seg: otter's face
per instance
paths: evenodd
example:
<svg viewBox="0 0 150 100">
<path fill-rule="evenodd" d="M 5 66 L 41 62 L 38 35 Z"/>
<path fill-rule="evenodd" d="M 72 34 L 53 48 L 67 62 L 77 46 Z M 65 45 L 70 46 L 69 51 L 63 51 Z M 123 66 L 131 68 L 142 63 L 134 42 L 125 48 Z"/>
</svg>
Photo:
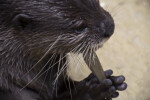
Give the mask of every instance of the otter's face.
<svg viewBox="0 0 150 100">
<path fill-rule="evenodd" d="M 11 6 L 12 11 L 10 12 L 11 18 L 10 17 L 11 22 L 9 25 L 14 31 L 14 35 L 18 37 L 23 40 L 25 46 L 33 52 L 44 52 L 48 50 L 55 53 L 79 52 L 84 52 L 89 49 L 91 49 L 91 48 L 95 50 L 100 47 L 101 47 L 105 40 L 106 41 L 113 34 L 114 30 L 114 22 L 110 14 L 101 7 L 100 8 L 99 1 L 97 0 L 29 0 L 25 1 L 19 0 L 13 0 L 12 7 Z"/>
</svg>

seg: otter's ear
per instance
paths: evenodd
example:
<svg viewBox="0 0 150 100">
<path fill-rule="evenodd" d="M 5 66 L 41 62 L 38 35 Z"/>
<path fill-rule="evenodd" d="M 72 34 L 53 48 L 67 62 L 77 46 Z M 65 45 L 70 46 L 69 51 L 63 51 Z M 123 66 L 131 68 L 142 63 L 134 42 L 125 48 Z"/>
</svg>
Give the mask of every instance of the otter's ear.
<svg viewBox="0 0 150 100">
<path fill-rule="evenodd" d="M 30 24 L 32 20 L 31 17 L 27 16 L 29 15 L 22 14 L 18 14 L 20 15 L 17 15 L 13 18 L 12 23 L 13 25 L 16 29 L 23 30 L 30 26 L 29 24 Z"/>
</svg>

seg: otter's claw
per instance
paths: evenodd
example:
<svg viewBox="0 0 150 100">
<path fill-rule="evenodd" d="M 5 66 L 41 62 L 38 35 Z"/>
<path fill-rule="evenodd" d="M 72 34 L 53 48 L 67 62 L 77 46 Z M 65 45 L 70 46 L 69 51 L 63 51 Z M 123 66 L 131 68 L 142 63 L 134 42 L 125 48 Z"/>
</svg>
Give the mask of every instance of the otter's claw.
<svg viewBox="0 0 150 100">
<path fill-rule="evenodd" d="M 113 72 L 112 70 L 107 70 L 106 72 L 105 70 L 106 79 L 101 82 L 103 83 L 99 83 L 98 79 L 92 74 L 85 80 L 86 82 L 86 88 L 90 88 L 87 90 L 90 91 L 91 97 L 93 97 L 92 100 L 112 100 L 110 99 L 115 98 L 119 96 L 119 93 L 117 92 L 118 90 L 121 91 L 125 90 L 127 88 L 127 84 L 123 81 L 125 81 L 125 77 L 121 75 L 122 76 L 110 76 L 114 73 Z"/>
<path fill-rule="evenodd" d="M 116 90 L 122 91 L 126 89 L 127 88 L 127 84 L 123 81 L 125 81 L 125 77 L 123 75 L 117 76 L 110 76 L 114 73 L 113 72 L 112 70 L 109 70 L 105 71 L 105 74 L 107 78 L 106 80 L 109 80 L 109 84 L 111 80 L 112 84 L 110 88 L 109 86 L 109 90 L 113 87 L 112 91 L 114 91 L 110 93 L 111 97 L 114 98 L 118 97 L 119 95 L 119 93 L 115 91 L 118 91 Z M 104 79 L 104 81 L 105 81 L 105 80 Z M 107 84 L 108 84 L 108 83 L 107 82 Z M 112 93 L 112 94 L 111 95 L 111 93 Z"/>
</svg>

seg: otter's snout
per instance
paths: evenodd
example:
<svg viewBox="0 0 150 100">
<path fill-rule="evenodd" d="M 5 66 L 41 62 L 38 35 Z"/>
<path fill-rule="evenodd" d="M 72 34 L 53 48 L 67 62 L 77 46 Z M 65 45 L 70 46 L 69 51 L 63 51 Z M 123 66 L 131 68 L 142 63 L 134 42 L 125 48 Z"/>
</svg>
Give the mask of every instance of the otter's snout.
<svg viewBox="0 0 150 100">
<path fill-rule="evenodd" d="M 115 24 L 114 26 L 114 21 L 109 19 L 106 19 L 102 21 L 100 25 L 101 28 L 103 32 L 103 36 L 107 38 L 109 38 L 114 32 Z"/>
</svg>

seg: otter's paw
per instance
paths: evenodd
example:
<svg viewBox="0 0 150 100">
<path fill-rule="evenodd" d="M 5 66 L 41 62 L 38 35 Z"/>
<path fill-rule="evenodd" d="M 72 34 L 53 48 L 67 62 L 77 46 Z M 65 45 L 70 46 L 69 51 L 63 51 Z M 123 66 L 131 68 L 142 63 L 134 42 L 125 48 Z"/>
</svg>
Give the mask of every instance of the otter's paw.
<svg viewBox="0 0 150 100">
<path fill-rule="evenodd" d="M 88 88 L 88 94 L 89 92 L 92 98 L 92 100 L 112 100 L 110 99 L 115 98 L 119 96 L 119 93 L 116 91 L 122 91 L 126 89 L 127 88 L 127 84 L 123 81 L 125 81 L 125 77 L 121 75 L 122 76 L 110 76 L 114 73 L 113 72 L 112 70 L 108 70 L 104 72 L 106 73 L 105 74 L 107 78 L 108 79 L 103 80 L 102 84 L 101 82 L 100 84 L 98 80 L 92 73 L 85 81 L 86 81 L 85 84 L 86 88 Z"/>
</svg>

